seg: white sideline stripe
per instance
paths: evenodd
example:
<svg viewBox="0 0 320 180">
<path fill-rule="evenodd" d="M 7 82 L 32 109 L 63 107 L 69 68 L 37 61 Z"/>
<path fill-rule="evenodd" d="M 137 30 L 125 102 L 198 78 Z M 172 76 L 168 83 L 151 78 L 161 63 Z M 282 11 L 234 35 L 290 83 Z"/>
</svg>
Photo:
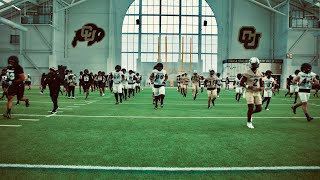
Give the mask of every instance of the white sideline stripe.
<svg viewBox="0 0 320 180">
<path fill-rule="evenodd" d="M 137 118 L 144 119 L 245 119 L 248 117 L 241 117 L 237 116 L 231 117 L 198 117 L 184 117 L 186 116 L 178 117 L 180 116 L 174 117 L 170 116 L 170 117 L 166 116 L 164 117 L 139 116 L 102 116 L 84 115 L 64 115 L 54 114 L 55 116 L 64 117 L 73 117 L 98 118 L 126 118 L 139 119 Z M 305 119 L 306 117 L 302 116 L 304 117 L 253 117 L 253 119 L 291 119 Z M 13 114 L 11 115 L 18 116 L 25 116 L 46 117 L 49 115 L 30 114 Z M 320 118 L 320 117 L 312 117 L 315 118 Z"/>
<path fill-rule="evenodd" d="M 82 106 L 83 105 L 88 105 L 86 104 L 73 104 L 77 106 L 78 105 Z"/>
<path fill-rule="evenodd" d="M 61 108 L 59 107 L 60 110 L 74 110 L 71 108 Z"/>
<path fill-rule="evenodd" d="M 18 120 L 25 121 L 39 121 L 39 119 L 20 119 Z"/>
<path fill-rule="evenodd" d="M 281 171 L 292 170 L 320 170 L 320 166 L 288 166 L 254 167 L 130 167 L 108 166 L 87 166 L 65 165 L 44 165 L 38 164 L 40 165 L 34 164 L 36 165 L 28 164 L 0 164 L 0 168 L 19 168 L 42 169 L 59 169 L 82 170 L 96 170 L 119 171 L 170 171 L 186 171 L 184 172 L 193 171 L 208 171 L 206 172 L 215 171 L 222 171 L 220 172 L 227 171 L 276 171 L 283 170 Z"/>
<path fill-rule="evenodd" d="M 73 108 L 77 108 L 81 106 L 68 106 L 66 107 Z"/>
<path fill-rule="evenodd" d="M 0 127 L 21 127 L 23 125 L 0 125 Z"/>
<path fill-rule="evenodd" d="M 64 112 L 62 111 L 55 111 L 58 112 Z M 46 111 L 49 112 L 53 112 L 51 111 Z"/>
</svg>

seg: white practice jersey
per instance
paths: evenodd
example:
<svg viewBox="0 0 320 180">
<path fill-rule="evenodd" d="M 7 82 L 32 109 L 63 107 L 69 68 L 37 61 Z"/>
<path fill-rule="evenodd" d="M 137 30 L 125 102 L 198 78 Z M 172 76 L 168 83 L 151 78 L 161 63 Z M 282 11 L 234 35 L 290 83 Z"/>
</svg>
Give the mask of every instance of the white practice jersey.
<svg viewBox="0 0 320 180">
<path fill-rule="evenodd" d="M 236 79 L 235 82 L 235 87 L 240 88 L 242 87 L 240 84 L 241 79 L 240 81 L 240 79 Z"/>
<path fill-rule="evenodd" d="M 299 72 L 298 76 L 300 77 L 299 83 L 306 82 L 302 84 L 300 84 L 299 89 L 311 89 L 312 85 L 310 82 L 310 81 L 314 79 L 316 75 L 315 73 L 311 72 L 307 74 L 303 72 Z"/>
<path fill-rule="evenodd" d="M 274 82 L 274 78 L 270 77 L 270 79 L 266 77 L 265 77 L 262 79 L 264 83 L 264 89 L 267 90 L 271 90 L 272 89 L 272 85 Z"/>
<path fill-rule="evenodd" d="M 135 80 L 135 74 L 133 73 L 131 74 L 129 74 L 128 77 L 128 84 L 134 84 L 135 82 L 134 78 Z"/>
<path fill-rule="evenodd" d="M 219 88 L 222 84 L 222 78 L 221 77 L 217 77 L 217 84 Z"/>
<path fill-rule="evenodd" d="M 159 71 L 156 69 L 155 68 L 152 72 L 154 76 L 154 77 L 153 81 L 155 85 L 163 85 L 164 79 L 165 79 L 165 75 L 168 73 L 163 69 L 160 71 Z"/>
<path fill-rule="evenodd" d="M 122 74 L 124 75 L 124 79 L 122 80 L 122 84 L 127 84 L 128 80 L 128 75 L 126 74 Z"/>
<path fill-rule="evenodd" d="M 112 77 L 113 83 L 118 84 L 122 81 L 122 77 L 123 73 L 122 71 L 117 72 L 115 71 L 112 72 Z"/>
</svg>

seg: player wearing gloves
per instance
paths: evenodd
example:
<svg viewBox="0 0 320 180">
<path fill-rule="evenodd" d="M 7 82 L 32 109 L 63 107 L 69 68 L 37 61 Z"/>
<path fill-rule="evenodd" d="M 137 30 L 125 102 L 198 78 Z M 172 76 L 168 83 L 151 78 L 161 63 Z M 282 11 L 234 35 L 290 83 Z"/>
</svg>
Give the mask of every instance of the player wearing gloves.
<svg viewBox="0 0 320 180">
<path fill-rule="evenodd" d="M 155 104 L 154 108 L 157 109 L 158 107 L 158 102 L 160 99 L 161 107 L 162 109 L 163 107 L 163 102 L 165 95 L 165 87 L 164 87 L 168 78 L 167 72 L 163 69 L 163 65 L 162 63 L 158 63 L 156 66 L 156 69 L 153 70 L 149 78 L 151 82 L 154 82 L 154 88 Z"/>
</svg>

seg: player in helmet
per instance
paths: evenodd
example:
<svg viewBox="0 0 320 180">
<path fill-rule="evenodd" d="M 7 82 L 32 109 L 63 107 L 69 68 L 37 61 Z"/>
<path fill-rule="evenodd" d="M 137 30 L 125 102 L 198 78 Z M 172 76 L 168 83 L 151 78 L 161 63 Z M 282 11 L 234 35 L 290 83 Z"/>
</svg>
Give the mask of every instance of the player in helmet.
<svg viewBox="0 0 320 180">
<path fill-rule="evenodd" d="M 300 102 L 296 103 L 295 106 L 292 106 L 293 113 L 296 114 L 296 109 L 301 106 L 302 106 L 303 112 L 304 112 L 308 122 L 309 122 L 314 119 L 308 114 L 307 104 L 308 106 L 308 101 L 310 97 L 310 92 L 313 84 L 317 85 L 319 82 L 316 78 L 316 74 L 312 72 L 311 73 L 312 66 L 308 63 L 303 63 L 301 66 L 301 72 L 293 79 L 293 83 L 295 84 L 298 83 L 299 87 L 299 93 L 298 93 L 300 100 Z"/>
<path fill-rule="evenodd" d="M 84 99 L 87 99 L 89 95 L 89 89 L 91 85 L 92 80 L 92 76 L 89 73 L 88 69 L 85 69 L 84 71 L 84 75 L 83 73 L 81 77 L 83 78 L 81 80 L 83 89 L 86 95 L 86 98 Z"/>
<path fill-rule="evenodd" d="M 197 96 L 198 92 L 198 87 L 200 79 L 200 77 L 195 70 L 194 73 L 192 77 L 191 76 L 192 87 L 193 99 L 195 100 Z"/>
<path fill-rule="evenodd" d="M 262 108 L 261 103 L 262 105 L 262 100 L 261 98 L 260 91 L 262 91 L 264 86 L 263 83 L 262 79 L 263 75 L 258 69 L 260 62 L 259 58 L 253 57 L 249 59 L 249 63 L 250 69 L 244 72 L 240 84 L 241 86 L 246 88 L 246 98 L 248 107 L 247 116 L 247 127 L 251 129 L 255 128 L 252 124 L 252 114 L 256 113 L 261 112 Z"/>
<path fill-rule="evenodd" d="M 82 84 L 83 84 L 82 78 L 83 72 L 84 71 L 80 71 L 79 78 L 79 92 L 81 95 L 81 90 L 83 86 Z"/>
<path fill-rule="evenodd" d="M 184 73 L 183 86 L 183 95 L 185 98 L 187 94 L 187 90 L 189 83 L 190 80 L 187 73 Z"/>
<path fill-rule="evenodd" d="M 267 70 L 265 74 L 267 75 L 263 78 L 264 86 L 264 98 L 262 102 L 262 104 L 267 101 L 267 103 L 265 109 L 265 110 L 269 110 L 268 107 L 269 104 L 273 93 L 272 90 L 272 89 L 274 86 L 274 80 L 271 76 L 272 72 L 269 70 Z"/>
<path fill-rule="evenodd" d="M 214 76 L 215 72 L 213 69 L 209 69 L 209 73 L 210 73 L 209 77 L 205 79 L 204 83 L 207 85 L 208 102 L 208 110 L 210 107 L 211 101 L 213 106 L 215 105 L 215 104 L 214 100 L 215 102 L 217 95 L 217 79 L 215 75 Z"/>
<path fill-rule="evenodd" d="M 121 82 L 124 80 L 124 75 L 122 71 L 121 72 L 121 67 L 120 65 L 116 65 L 115 67 L 115 71 L 111 72 L 109 76 L 111 77 L 109 78 L 113 80 L 113 92 L 115 97 L 116 103 L 115 103 L 116 105 L 119 104 L 118 97 L 120 97 L 120 103 L 122 103 L 123 91 L 123 86 Z"/>
<path fill-rule="evenodd" d="M 134 91 L 135 86 L 134 86 L 136 82 L 137 79 L 135 74 L 134 74 L 133 70 L 129 70 L 128 81 L 128 92 L 129 90 L 128 95 L 129 99 L 131 97 L 131 93 L 134 97 L 135 95 L 135 89 Z"/>
<path fill-rule="evenodd" d="M 164 105 L 163 103 L 165 95 L 165 89 L 166 81 L 168 80 L 168 76 L 167 72 L 163 69 L 163 65 L 162 63 L 158 63 L 156 66 L 156 69 L 153 70 L 149 78 L 151 82 L 154 82 L 154 88 L 155 104 L 154 108 L 157 109 L 158 107 L 158 102 L 160 99 L 161 107 L 162 109 Z"/>
<path fill-rule="evenodd" d="M 201 94 L 203 92 L 205 84 L 204 82 L 205 80 L 203 76 L 201 74 L 200 78 L 200 82 Z"/>
<path fill-rule="evenodd" d="M 27 74 L 27 78 L 25 82 L 25 86 L 26 84 L 28 86 L 28 90 L 31 90 L 31 75 L 29 74 Z"/>
<path fill-rule="evenodd" d="M 216 74 L 217 78 L 217 97 L 219 97 L 220 89 L 221 91 L 222 81 L 221 74 L 219 73 Z"/>
<path fill-rule="evenodd" d="M 23 69 L 19 64 L 19 60 L 17 56 L 10 56 L 8 59 L 7 76 L 7 80 L 9 84 L 8 89 L 8 98 L 7 111 L 2 115 L 5 117 L 9 119 L 11 118 L 11 111 L 13 99 L 16 94 L 19 101 L 25 101 L 26 108 L 27 107 L 29 107 L 29 99 L 23 97 L 24 93 L 24 85 L 23 81 L 24 81 L 26 76 L 25 75 Z"/>
<path fill-rule="evenodd" d="M 136 93 L 140 92 L 140 88 L 142 79 L 141 75 L 138 73 L 136 73 L 136 82 L 135 87 Z"/>
<path fill-rule="evenodd" d="M 126 69 L 124 68 L 120 70 L 123 72 L 124 78 L 122 81 L 123 89 L 123 96 L 124 100 L 127 100 L 128 88 L 128 75 L 126 73 Z"/>
<path fill-rule="evenodd" d="M 291 77 L 289 77 L 289 86 L 290 84 L 289 90 L 289 92 L 290 98 L 294 92 L 295 96 L 294 104 L 296 104 L 298 96 L 299 88 L 298 83 L 293 84 L 295 83 L 293 83 L 293 79 L 299 74 L 300 70 L 295 70 L 294 75 L 291 75 Z M 286 96 L 289 94 L 287 93 L 285 96 Z"/>
<path fill-rule="evenodd" d="M 239 103 L 240 99 L 240 98 L 242 94 L 242 88 L 240 84 L 240 83 L 242 76 L 240 73 L 238 75 L 237 73 L 237 78 L 233 83 L 234 88 L 236 91 L 236 99 Z"/>
</svg>

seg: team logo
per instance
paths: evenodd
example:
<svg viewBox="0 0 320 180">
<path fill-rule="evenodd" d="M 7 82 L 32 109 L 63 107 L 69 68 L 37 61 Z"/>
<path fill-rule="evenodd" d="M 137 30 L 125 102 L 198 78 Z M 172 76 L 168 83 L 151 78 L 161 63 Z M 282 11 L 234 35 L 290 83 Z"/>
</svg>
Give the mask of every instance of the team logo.
<svg viewBox="0 0 320 180">
<path fill-rule="evenodd" d="M 239 39 L 238 39 L 240 43 L 243 43 L 244 48 L 247 49 L 256 49 L 259 45 L 259 41 L 261 37 L 261 33 L 256 32 L 256 31 L 255 27 L 249 26 L 245 26 L 241 28 L 239 34 Z"/>
<path fill-rule="evenodd" d="M 90 46 L 94 44 L 95 42 L 99 42 L 104 38 L 105 34 L 104 30 L 95 25 L 95 24 L 90 23 L 85 25 L 82 28 L 76 31 L 75 32 L 75 37 L 73 38 L 72 45 L 74 47 L 76 47 L 78 41 L 82 42 L 84 41 L 88 41 L 88 44 L 86 45 Z"/>
</svg>

